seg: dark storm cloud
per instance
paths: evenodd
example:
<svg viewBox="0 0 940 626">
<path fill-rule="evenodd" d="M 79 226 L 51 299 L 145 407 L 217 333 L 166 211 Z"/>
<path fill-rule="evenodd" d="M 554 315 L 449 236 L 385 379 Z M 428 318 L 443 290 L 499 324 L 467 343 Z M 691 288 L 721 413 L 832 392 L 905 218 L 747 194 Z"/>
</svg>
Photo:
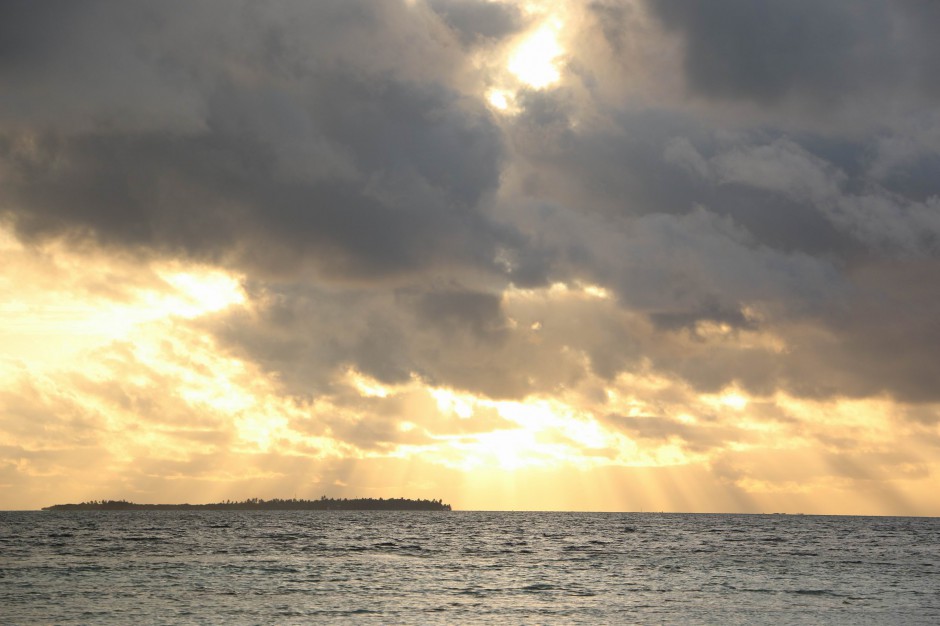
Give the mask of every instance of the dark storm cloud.
<svg viewBox="0 0 940 626">
<path fill-rule="evenodd" d="M 756 325 L 754 321 L 749 319 L 740 309 L 731 309 L 714 302 L 704 302 L 700 308 L 691 311 L 673 312 L 664 311 L 652 313 L 650 319 L 656 327 L 664 330 L 693 329 L 698 322 L 705 321 L 726 325 L 737 328 L 754 328 Z"/>
<path fill-rule="evenodd" d="M 520 30 L 525 22 L 518 8 L 512 5 L 489 1 L 459 0 L 429 0 L 430 7 L 442 17 L 446 23 L 458 33 L 461 41 L 465 44 L 481 44 L 489 40 L 501 39 Z"/>
<path fill-rule="evenodd" d="M 535 388 L 526 377 L 541 370 L 554 381 L 566 374 L 552 364 L 524 364 L 529 352 L 519 349 L 519 339 L 507 331 L 508 322 L 497 295 L 465 289 L 344 290 L 340 293 L 297 286 L 254 296 L 257 303 L 255 314 L 228 314 L 207 323 L 230 349 L 262 365 L 268 371 L 275 372 L 291 392 L 301 395 L 329 391 L 336 375 L 351 367 L 385 384 L 405 384 L 416 374 L 429 384 L 450 386 L 498 397 L 521 397 Z"/>
<path fill-rule="evenodd" d="M 633 7 L 620 3 L 614 2 L 594 1 L 589 3 L 587 8 L 596 20 L 607 43 L 618 54 L 623 51 L 626 34 L 625 19 L 632 11 Z"/>
<path fill-rule="evenodd" d="M 940 26 L 940 5 L 930 0 L 903 0 L 896 4 L 906 21 L 905 25 L 909 30 L 908 36 L 919 44 L 913 54 L 916 71 L 915 76 L 918 82 L 919 86 L 934 97 L 940 97 L 940 42 L 936 36 L 937 30 Z"/>
<path fill-rule="evenodd" d="M 879 132 L 854 137 L 760 127 L 711 130 L 691 113 L 656 109 L 616 112 L 598 129 L 582 122 L 574 128 L 569 119 L 571 105 L 562 94 L 539 94 L 520 100 L 526 107 L 510 131 L 514 146 L 526 158 L 522 165 L 526 195 L 554 203 L 563 203 L 582 213 L 596 213 L 606 218 L 625 219 L 651 214 L 686 214 L 697 206 L 730 218 L 762 244 L 783 251 L 850 258 L 878 253 L 933 254 L 937 249 L 936 177 L 931 175 L 936 148 L 914 148 L 909 140 L 899 136 L 896 147 Z M 892 150 L 911 153 L 893 161 Z"/>
<path fill-rule="evenodd" d="M 649 9 L 671 30 L 682 34 L 685 46 L 685 71 L 688 84 L 694 91 L 710 97 L 747 99 L 762 103 L 771 103 L 791 97 L 803 98 L 819 103 L 836 103 L 858 91 L 901 88 L 911 75 L 907 64 L 918 61 L 917 56 L 934 39 L 923 29 L 906 28 L 902 6 L 906 3 L 881 0 L 796 0 L 785 2 L 756 2 L 752 0 L 726 0 L 706 3 L 677 0 L 648 0 Z"/>
<path fill-rule="evenodd" d="M 570 7 L 591 15 L 566 27 L 588 29 L 565 44 L 595 35 L 614 57 L 663 46 L 662 28 L 683 44 L 679 68 L 695 99 L 669 90 L 663 64 L 649 68 L 566 49 L 562 83 L 546 90 L 520 89 L 518 114 L 497 118 L 483 104 L 484 83 L 470 57 L 526 26 L 518 8 L 500 2 L 331 0 L 322 2 L 166 3 L 3 3 L 0 24 L 0 75 L 10 88 L 0 102 L 0 210 L 30 242 L 52 238 L 215 263 L 244 273 L 253 308 L 206 321 L 227 348 L 278 374 L 292 394 L 328 393 L 335 377 L 350 366 L 387 384 L 421 380 L 502 398 L 552 392 L 594 374 L 608 380 L 648 366 L 704 392 L 735 384 L 758 394 L 783 389 L 814 397 L 887 393 L 917 402 L 936 398 L 936 360 L 926 348 L 936 336 L 937 300 L 927 278 L 940 249 L 937 161 L 940 123 L 919 108 L 936 94 L 935 9 L 925 1 L 648 2 L 652 30 L 631 32 L 644 18 L 633 5 L 611 0 Z M 522 289 L 589 282 L 610 290 L 611 301 L 510 303 L 507 281 Z M 816 107 L 879 100 L 884 95 L 898 107 L 890 116 L 863 111 L 844 124 L 781 112 L 790 99 Z M 786 352 L 734 342 L 763 333 L 779 338 Z M 752 116 L 730 119 L 727 102 L 743 102 Z M 627 70 L 650 75 L 628 75 L 604 92 L 598 83 Z M 625 84 L 635 80 L 653 94 L 638 101 Z M 729 331 L 722 340 L 707 336 L 716 326 Z"/>
<path fill-rule="evenodd" d="M 336 51 L 304 50 L 274 17 L 241 8 L 246 25 L 267 33 L 233 50 L 210 39 L 205 57 L 168 50 L 194 74 L 209 72 L 209 78 L 187 86 L 201 102 L 202 117 L 188 129 L 159 123 L 171 113 L 163 112 L 141 129 L 91 121 L 74 131 L 36 122 L 27 114 L 5 122 L 0 147 L 3 177 L 2 204 L 23 236 L 86 236 L 109 245 L 136 247 L 281 274 L 310 265 L 330 276 L 359 278 L 415 272 L 431 266 L 465 265 L 487 269 L 505 230 L 495 226 L 480 212 L 480 202 L 497 187 L 503 151 L 500 135 L 485 109 L 442 82 L 375 74 L 371 57 L 355 66 L 356 52 L 325 70 Z M 355 24 L 350 33 L 364 30 L 387 41 L 410 35 L 389 30 L 374 21 L 392 11 L 388 2 L 379 11 L 371 3 L 325 4 L 322 17 Z M 86 53 L 95 43 L 72 39 L 50 45 L 52 52 L 32 53 L 34 42 L 7 37 L 5 53 L 42 66 Z M 170 26 L 160 26 L 193 47 L 192 34 L 179 26 L 180 15 L 151 9 Z M 107 66 L 90 56 L 90 85 L 111 80 Z M 319 10 L 286 4 L 275 6 L 315 19 Z M 107 30 L 123 23 L 114 19 L 98 27 L 97 37 L 124 36 Z M 203 22 L 196 31 L 222 39 L 231 35 Z M 69 15 L 48 15 L 24 21 L 66 23 Z M 97 106 L 96 100 L 77 93 L 76 108 Z M 55 104 L 69 116 L 72 104 L 67 100 Z M 234 74 L 220 68 L 240 63 Z M 108 7 L 108 3 L 92 3 L 86 9 Z"/>
<path fill-rule="evenodd" d="M 35 124 L 40 127 L 54 126 L 71 130 L 97 125 L 129 124 L 147 127 L 186 124 L 198 110 L 201 97 L 194 90 L 206 68 L 183 59 L 197 48 L 194 41 L 186 41 L 179 27 L 170 28 L 171 16 L 187 3 L 169 2 L 153 5 L 132 0 L 123 3 L 106 0 L 31 2 L 13 0 L 0 6 L 0 79 L 8 87 L 0 105 L 0 125 L 7 127 Z M 190 7 L 191 25 L 197 24 L 212 11 L 205 5 Z M 206 37 L 202 44 L 208 48 L 214 43 Z"/>
<path fill-rule="evenodd" d="M 647 316 L 653 327 L 634 326 L 608 335 L 608 341 L 591 344 L 581 338 L 595 373 L 611 378 L 621 371 L 636 371 L 641 353 L 656 370 L 690 383 L 697 391 L 714 393 L 734 384 L 756 395 L 773 394 L 776 389 L 811 398 L 890 396 L 911 403 L 937 402 L 936 321 L 939 298 L 926 278 L 940 249 L 940 211 L 936 199 L 885 187 L 871 169 L 880 156 L 876 138 L 852 145 L 816 134 L 790 136 L 764 130 L 726 136 L 702 132 L 680 118 L 663 116 L 658 126 L 652 114 L 623 126 L 622 133 L 592 134 L 591 128 L 564 129 L 549 142 L 554 150 L 531 148 L 526 192 L 530 199 L 515 208 L 515 222 L 531 242 L 525 253 L 534 256 L 548 281 L 576 277 L 613 288 L 624 308 Z M 787 345 L 785 352 L 736 344 L 741 332 L 771 333 Z M 727 342 L 707 338 L 712 328 L 702 323 L 728 326 Z M 532 129 L 522 127 L 524 151 Z M 893 279 L 872 279 L 870 272 Z M 590 323 L 602 324 L 600 314 Z"/>
<path fill-rule="evenodd" d="M 940 398 L 936 383 L 940 376 L 940 361 L 935 347 L 940 344 L 940 288 L 937 279 L 940 261 L 932 259 L 873 263 L 853 270 L 856 291 L 844 307 L 837 307 L 820 322 L 826 333 L 815 345 L 804 339 L 787 363 L 789 379 L 803 386 L 817 385 L 816 389 L 833 394 L 841 393 L 857 397 L 871 396 L 887 393 L 910 402 L 937 402 Z M 801 390 L 810 395 L 814 388 Z"/>
<path fill-rule="evenodd" d="M 715 147 L 707 159 L 686 140 L 675 141 L 666 147 L 665 157 L 710 182 L 709 187 L 715 191 L 711 206 L 726 207 L 725 212 L 764 241 L 793 242 L 803 241 L 810 246 L 802 248 L 813 253 L 829 252 L 844 257 L 883 255 L 934 255 L 940 251 L 940 217 L 935 196 L 923 198 L 916 188 L 904 194 L 885 186 L 871 171 L 871 165 L 859 167 L 829 159 L 840 158 L 818 150 L 811 139 L 801 141 L 782 134 L 776 137 L 742 137 Z M 857 149 L 876 151 L 876 146 L 870 144 Z"/>
<path fill-rule="evenodd" d="M 716 179 L 710 168 L 709 157 L 726 150 L 728 141 L 689 115 L 655 109 L 618 112 L 608 124 L 598 129 L 583 125 L 576 131 L 569 126 L 562 103 L 550 104 L 555 96 L 542 95 L 523 101 L 527 106 L 511 133 L 517 149 L 526 155 L 528 195 L 550 202 L 563 202 L 582 212 L 597 213 L 605 218 L 626 219 L 649 214 L 683 215 L 702 205 L 717 214 L 731 218 L 763 244 L 780 250 L 813 253 L 850 253 L 855 245 L 847 235 L 839 232 L 818 208 L 764 187 L 727 184 L 737 182 Z M 774 131 L 759 131 L 740 135 L 734 140 L 741 145 L 773 142 Z M 856 150 L 870 150 L 872 146 L 861 145 Z M 857 177 L 854 184 L 864 184 Z"/>
<path fill-rule="evenodd" d="M 479 337 L 498 335 L 505 327 L 507 322 L 501 309 L 500 296 L 493 294 L 476 292 L 465 290 L 448 289 L 429 292 L 418 295 L 415 301 L 415 307 L 417 318 L 421 323 L 440 328 L 443 332 L 451 334 L 468 330 Z"/>
<path fill-rule="evenodd" d="M 41 62 L 48 57 L 50 46 L 54 46 L 55 42 L 66 35 L 68 22 L 83 10 L 78 2 L 56 1 L 45 2 L 40 7 L 28 0 L 11 0 L 0 5 L 0 67 L 5 72 L 16 72 Z"/>
<path fill-rule="evenodd" d="M 208 119 L 211 131 L 193 134 L 143 133 L 86 133 L 76 136 L 45 134 L 31 139 L 27 148 L 17 136 L 7 137 L 1 152 L 8 172 L 2 194 L 21 232 L 33 236 L 67 233 L 89 233 L 106 244 L 140 246 L 216 261 L 233 260 L 241 265 L 282 273 L 307 261 L 331 274 L 357 277 L 415 271 L 434 263 L 463 262 L 486 266 L 500 234 L 474 209 L 482 193 L 494 186 L 500 154 L 499 138 L 482 114 L 465 117 L 449 108 L 453 100 L 444 90 L 409 91 L 408 86 L 372 84 L 368 94 L 351 94 L 347 107 L 361 106 L 360 127 L 391 130 L 384 136 L 359 134 L 351 128 L 345 137 L 339 118 L 328 131 L 346 140 L 332 144 L 345 151 L 355 172 L 332 180 L 317 180 L 333 166 L 328 162 L 305 178 L 296 160 L 280 163 L 291 156 L 275 139 L 228 119 L 216 124 L 216 114 Z M 344 85 L 324 79 L 334 95 L 342 94 Z M 402 119 L 383 117 L 400 111 Z M 225 102 L 238 102 L 237 94 Z"/>
</svg>

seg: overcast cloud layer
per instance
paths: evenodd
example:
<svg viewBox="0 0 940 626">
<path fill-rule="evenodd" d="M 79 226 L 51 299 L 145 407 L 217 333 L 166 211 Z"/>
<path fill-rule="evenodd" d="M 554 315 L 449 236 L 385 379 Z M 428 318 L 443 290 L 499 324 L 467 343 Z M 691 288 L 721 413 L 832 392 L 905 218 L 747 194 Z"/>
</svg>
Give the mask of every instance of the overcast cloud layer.
<svg viewBox="0 0 940 626">
<path fill-rule="evenodd" d="M 546 3 L 540 13 L 508 2 L 465 0 L 346 0 L 251 2 L 10 1 L 0 3 L 0 217 L 25 253 L 67 255 L 79 276 L 98 263 L 140 268 L 173 262 L 216 268 L 240 277 L 244 303 L 176 322 L 176 333 L 196 333 L 273 385 L 263 392 L 292 408 L 272 409 L 296 430 L 333 441 L 336 466 L 317 465 L 321 484 L 347 484 L 343 458 L 506 428 L 504 416 L 480 403 L 469 420 L 414 407 L 418 384 L 493 403 L 562 399 L 583 418 L 643 450 L 674 446 L 736 493 L 836 476 L 888 495 L 903 475 L 930 482 L 940 441 L 940 46 L 940 8 L 927 0 L 795 0 L 786 2 L 653 0 Z M 25 465 L 55 450 L 91 450 L 113 429 L 89 417 L 85 427 L 53 427 L 77 396 L 49 391 L 73 384 L 106 404 L 127 395 L 126 380 L 148 379 L 134 418 L 191 430 L 203 418 L 205 447 L 232 452 L 228 418 L 172 406 L 179 391 L 129 348 L 114 344 L 101 382 L 39 382 L 17 364 L 18 382 L 5 393 L 0 415 L 5 485 L 35 484 Z M 559 21 L 558 81 L 538 90 L 507 73 L 505 59 L 526 35 L 552 16 Z M 827 459 L 813 476 L 760 464 L 757 423 L 785 434 Z M 875 402 L 891 434 L 842 429 L 781 404 L 780 398 L 830 407 Z M 133 488 L 147 494 L 154 476 L 199 474 L 193 455 L 180 468 L 156 463 Z M 701 404 L 730 390 L 751 401 L 747 416 Z M 297 449 L 258 467 L 283 475 L 311 470 L 287 462 L 304 454 Z M 352 393 L 349 372 L 395 391 L 389 396 Z M 495 87 L 511 92 L 512 106 L 503 111 L 486 96 Z M 638 399 L 632 415 L 612 399 L 614 390 Z M 925 511 L 927 503 L 894 499 L 898 510 Z M 67 297 L 100 293 L 80 280 Z M 618 452 L 594 450 L 616 468 Z M 882 444 L 921 446 L 888 454 Z M 49 423 L 44 439 L 26 425 Z M 11 294 L 28 286 L 7 275 Z"/>
</svg>

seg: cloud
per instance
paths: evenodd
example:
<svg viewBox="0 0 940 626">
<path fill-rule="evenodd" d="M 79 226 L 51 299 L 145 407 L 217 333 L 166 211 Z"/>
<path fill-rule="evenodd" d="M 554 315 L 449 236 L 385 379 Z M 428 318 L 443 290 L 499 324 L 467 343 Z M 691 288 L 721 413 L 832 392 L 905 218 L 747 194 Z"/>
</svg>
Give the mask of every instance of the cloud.
<svg viewBox="0 0 940 626">
<path fill-rule="evenodd" d="M 923 20 L 936 22 L 935 12 L 925 11 L 923 2 L 886 2 L 882 0 L 813 2 L 806 0 L 766 5 L 745 0 L 736 0 L 718 5 L 693 4 L 672 0 L 648 0 L 647 6 L 669 31 L 680 34 L 684 45 L 684 70 L 689 89 L 710 98 L 747 100 L 762 105 L 772 105 L 789 100 L 801 100 L 816 107 L 844 105 L 849 98 L 875 98 L 882 94 L 933 97 L 920 77 L 927 68 L 927 53 L 934 45 Z"/>
<path fill-rule="evenodd" d="M 213 486 L 280 488 L 302 474 L 306 490 L 343 483 L 365 489 L 408 475 L 407 464 L 469 484 L 483 493 L 511 470 L 532 475 L 548 491 L 558 471 L 585 472 L 619 486 L 626 475 L 651 477 L 678 505 L 702 501 L 666 483 L 677 475 L 708 484 L 699 491 L 750 511 L 783 493 L 795 507 L 808 489 L 845 499 L 860 484 L 904 511 L 915 510 L 936 437 L 939 247 L 936 9 L 918 0 L 684 3 L 667 0 L 531 3 L 443 0 L 112 3 L 101 0 L 78 4 L 5 3 L 0 10 L 0 79 L 12 87 L 0 103 L 0 309 L 8 382 L 0 390 L 0 442 L 5 454 L 1 482 L 42 490 L 43 477 L 74 475 L 68 493 L 77 493 L 89 467 L 128 475 L 95 484 L 166 495 L 174 480 L 203 495 Z M 557 81 L 535 88 L 513 77 L 507 63 L 539 28 L 552 28 Z M 879 441 L 904 449 L 892 458 Z M 786 468 L 807 458 L 806 472 Z"/>
<path fill-rule="evenodd" d="M 693 452 L 706 451 L 715 447 L 722 448 L 746 438 L 746 434 L 727 427 L 705 424 L 689 425 L 675 419 L 647 416 L 632 416 L 610 415 L 605 417 L 606 422 L 629 433 L 636 440 L 663 443 L 673 440 L 679 440 L 682 446 Z"/>
<path fill-rule="evenodd" d="M 442 89 L 391 84 L 366 86 L 340 80 L 331 87 L 333 97 L 344 93 L 362 110 L 345 120 L 342 111 L 328 111 L 320 125 L 341 136 L 317 153 L 315 135 L 308 143 L 313 149 L 310 178 L 298 180 L 293 170 L 303 167 L 292 153 L 294 142 L 278 143 L 291 129 L 277 127 L 289 117 L 276 117 L 271 138 L 232 117 L 245 105 L 239 91 L 226 97 L 226 110 L 206 120 L 213 130 L 185 135 L 158 133 L 131 134 L 91 133 L 70 136 L 8 137 L 1 154 L 7 167 L 3 197 L 20 234 L 31 238 L 81 233 L 109 246 L 150 249 L 162 254 L 184 253 L 197 260 L 234 263 L 263 271 L 290 272 L 290 267 L 312 265 L 328 276 L 358 277 L 418 271 L 433 264 L 466 264 L 487 269 L 501 235 L 477 208 L 482 196 L 496 184 L 501 149 L 498 136 L 482 113 L 463 115 L 455 98 Z M 329 159 L 334 150 L 349 155 L 351 165 L 316 162 Z M 355 174 L 322 181 L 325 172 L 355 168 Z M 256 111 L 250 121 L 278 115 L 275 111 Z M 387 119 L 397 110 L 402 119 Z"/>
<path fill-rule="evenodd" d="M 327 3 L 314 6 L 238 7 L 219 23 L 209 22 L 208 5 L 198 7 L 192 27 L 182 23 L 167 5 L 142 11 L 94 4 L 85 11 L 60 15 L 37 11 L 27 23 L 77 23 L 76 28 L 93 31 L 94 37 L 65 38 L 40 54 L 28 38 L 10 38 L 8 55 L 24 57 L 17 70 L 36 62 L 39 74 L 56 76 L 57 64 L 88 63 L 88 77 L 77 98 L 47 94 L 60 110 L 45 116 L 12 110 L 0 138 L 4 212 L 12 218 L 21 237 L 83 237 L 111 246 L 148 250 L 277 274 L 312 267 L 328 278 L 363 279 L 419 272 L 432 266 L 465 265 L 491 272 L 495 245 L 505 237 L 484 214 L 481 203 L 497 187 L 503 151 L 500 135 L 482 104 L 459 94 L 446 76 L 435 76 L 423 66 L 396 65 L 391 75 L 382 73 L 383 65 L 345 41 L 299 32 L 290 19 L 302 18 L 349 29 L 352 39 L 369 39 L 372 49 L 396 48 L 399 62 L 416 33 L 423 39 L 417 46 L 432 46 L 429 33 L 404 20 L 409 8 L 388 3 Z M 95 42 L 105 40 L 155 74 L 168 64 L 191 78 L 179 85 L 142 76 L 136 68 L 115 69 L 99 60 Z M 147 107 L 104 95 L 127 75 L 159 90 L 145 98 L 159 114 L 147 117 Z M 166 93 L 177 88 L 199 104 L 187 113 L 190 124 L 176 124 L 164 116 L 178 109 Z M 125 28 L 141 33 L 171 59 L 137 51 Z M 141 124 L 112 117 L 110 106 L 147 118 Z M 67 117 L 87 113 L 88 120 L 68 126 L 51 120 L 61 112 Z M 236 47 L 227 38 L 240 31 L 252 33 Z M 51 89 L 62 89 L 65 83 L 51 77 Z"/>
<path fill-rule="evenodd" d="M 733 148 L 713 158 L 714 174 L 720 184 L 738 184 L 786 195 L 798 202 L 811 204 L 836 227 L 865 244 L 888 252 L 932 256 L 940 252 L 940 214 L 937 196 L 932 196 L 921 202 L 911 202 L 871 182 L 862 193 L 847 192 L 849 177 L 836 167 L 787 139 L 779 139 L 770 144 L 743 148 Z"/>
<path fill-rule="evenodd" d="M 462 43 L 466 45 L 482 45 L 491 41 L 501 39 L 522 29 L 524 21 L 519 8 L 511 4 L 491 1 L 441 0 L 429 0 L 428 5 L 452 28 L 456 31 Z"/>
</svg>

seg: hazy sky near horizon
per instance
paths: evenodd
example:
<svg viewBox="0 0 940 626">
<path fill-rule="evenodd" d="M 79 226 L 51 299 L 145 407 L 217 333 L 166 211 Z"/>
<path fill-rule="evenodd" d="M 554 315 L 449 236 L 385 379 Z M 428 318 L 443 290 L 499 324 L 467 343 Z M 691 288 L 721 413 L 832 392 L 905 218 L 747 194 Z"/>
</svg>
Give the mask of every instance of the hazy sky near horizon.
<svg viewBox="0 0 940 626">
<path fill-rule="evenodd" d="M 6 1 L 0 8 L 0 508 L 34 508 L 58 502 L 118 497 L 140 502 L 202 502 L 245 497 L 440 497 L 458 508 L 713 511 L 940 515 L 940 33 L 940 4 L 926 0 L 721 0 L 484 1 L 480 0 Z"/>
</svg>

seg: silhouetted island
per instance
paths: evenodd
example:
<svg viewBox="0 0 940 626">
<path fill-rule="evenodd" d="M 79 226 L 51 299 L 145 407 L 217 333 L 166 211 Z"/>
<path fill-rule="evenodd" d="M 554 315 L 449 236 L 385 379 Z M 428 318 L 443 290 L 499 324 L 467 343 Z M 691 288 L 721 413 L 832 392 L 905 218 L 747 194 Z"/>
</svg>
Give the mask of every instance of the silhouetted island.
<svg viewBox="0 0 940 626">
<path fill-rule="evenodd" d="M 278 499 L 266 500 L 253 498 L 242 501 L 230 501 L 208 504 L 139 504 L 121 500 L 105 500 L 84 502 L 77 504 L 57 504 L 41 509 L 50 511 L 125 510 L 307 510 L 359 511 L 364 510 L 395 511 L 451 511 L 451 506 L 439 500 L 415 500 L 403 498 L 373 498 L 335 499 L 324 496 L 317 500 L 291 499 Z"/>
</svg>

